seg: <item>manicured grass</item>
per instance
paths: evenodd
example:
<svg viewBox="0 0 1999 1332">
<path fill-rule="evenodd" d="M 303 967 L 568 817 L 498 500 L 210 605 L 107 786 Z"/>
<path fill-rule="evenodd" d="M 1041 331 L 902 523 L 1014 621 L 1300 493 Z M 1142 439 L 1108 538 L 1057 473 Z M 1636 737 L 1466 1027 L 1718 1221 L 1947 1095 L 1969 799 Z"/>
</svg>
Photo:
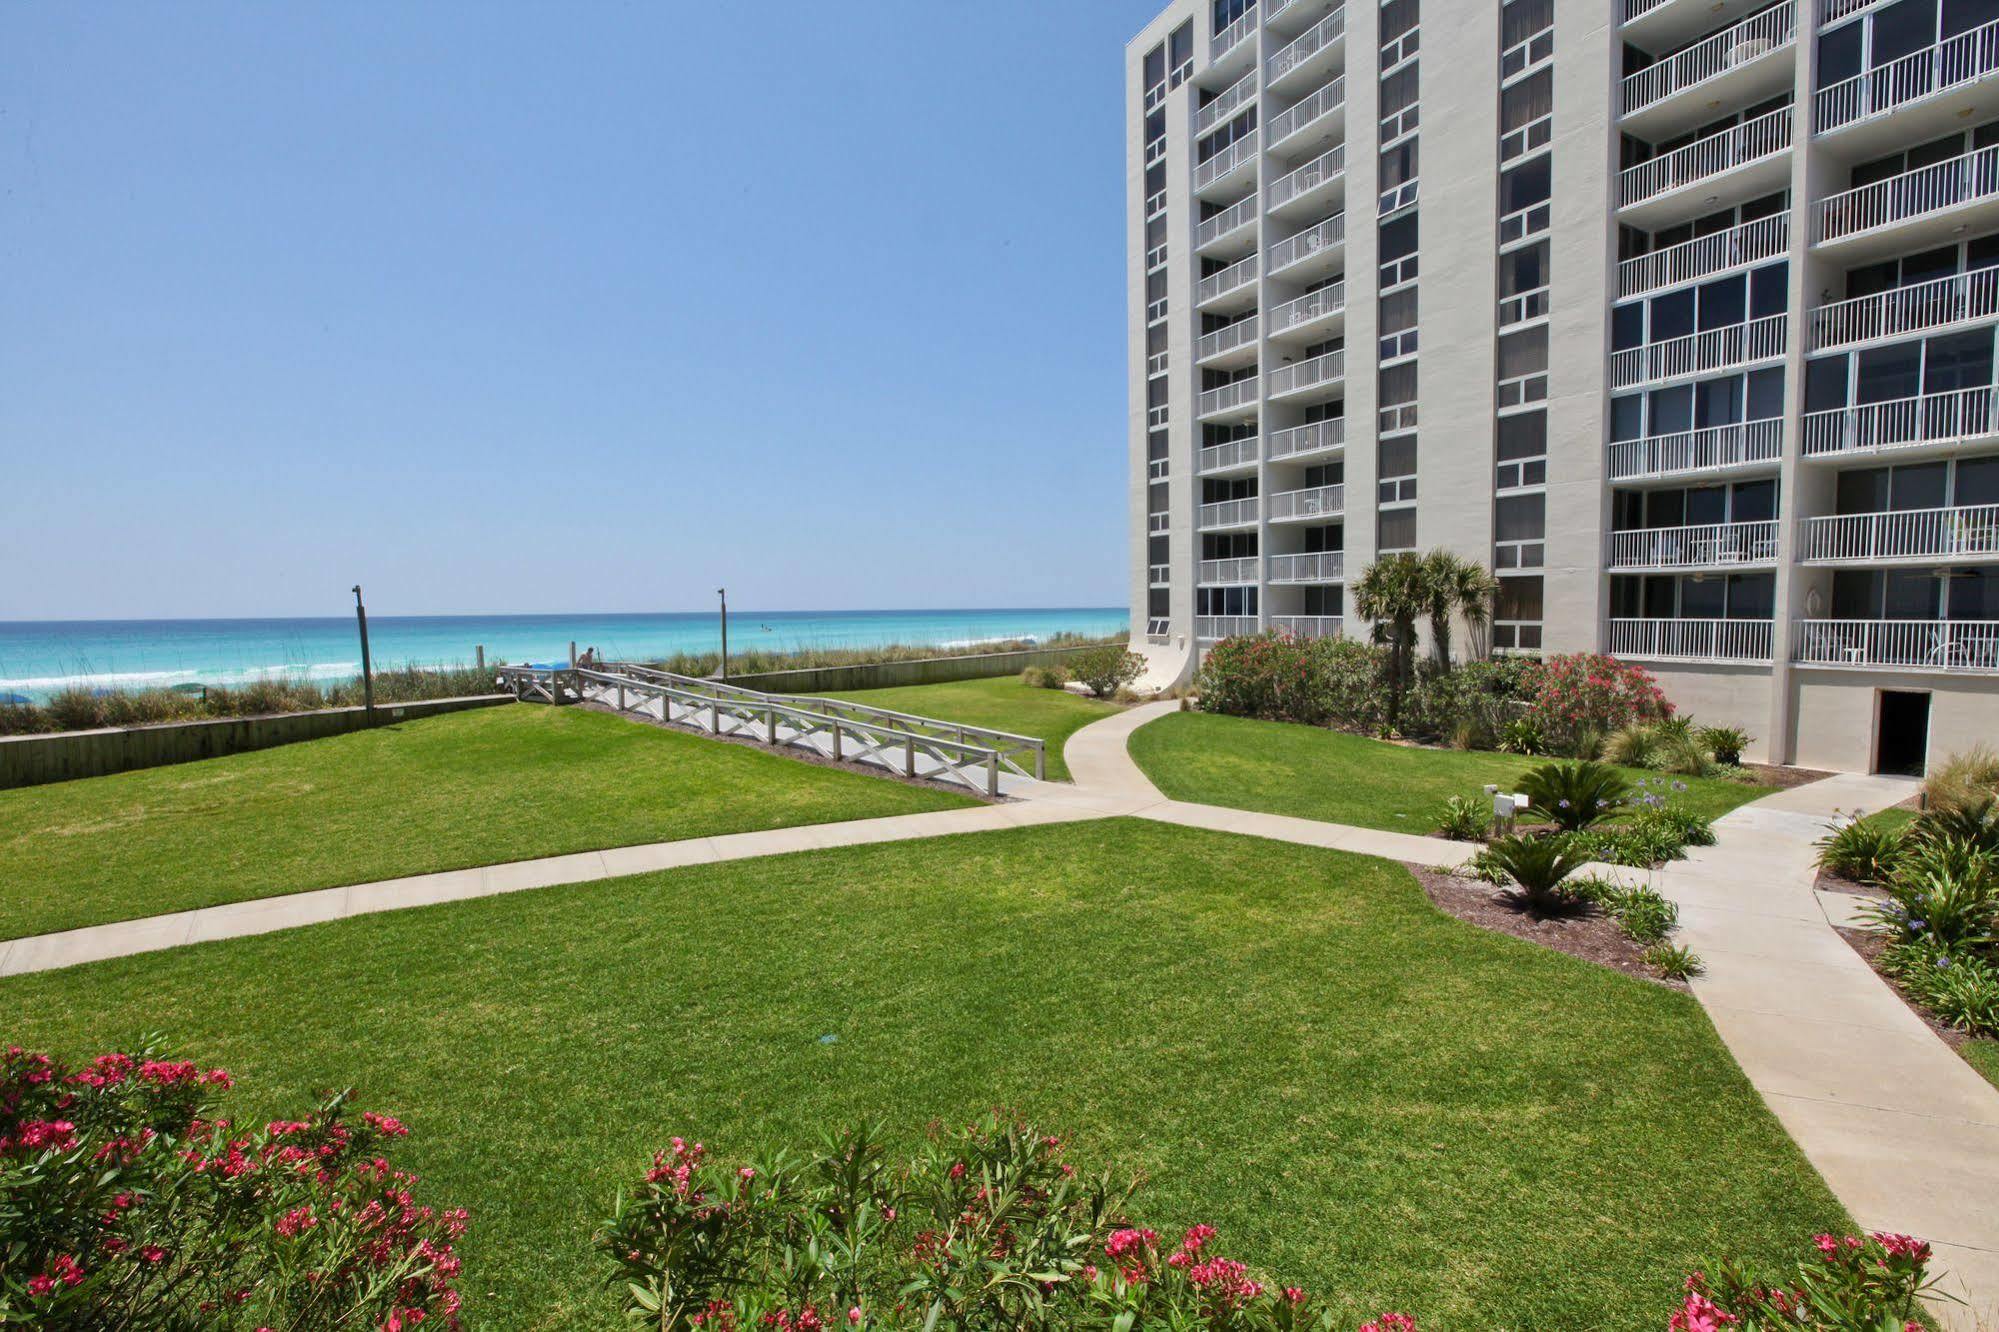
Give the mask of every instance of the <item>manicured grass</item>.
<svg viewBox="0 0 1999 1332">
<path fill-rule="evenodd" d="M 1163 1232 L 1202 1219 L 1219 1227 L 1228 1251 L 1344 1301 L 1342 1327 L 1389 1306 L 1411 1309 L 1427 1332 L 1661 1327 L 1685 1271 L 1719 1253 L 1771 1261 L 1845 1219 L 1737 1069 L 1693 999 L 1438 914 L 1399 866 L 1339 853 L 1138 821 L 1108 821 L 805 853 L 414 910 L 0 981 L 9 1039 L 82 1053 L 153 1029 L 243 1078 L 244 1119 L 297 1106 L 316 1089 L 342 1084 L 414 1126 L 402 1156 L 424 1175 L 423 1196 L 472 1208 L 464 1278 L 470 1327 L 606 1327 L 614 1322 L 587 1237 L 615 1193 L 674 1132 L 729 1154 L 769 1142 L 808 1142 L 820 1127 L 883 1115 L 904 1144 L 933 1118 L 963 1118 L 1000 1103 L 1075 1136 L 1073 1159 L 1149 1174 L 1141 1216 Z"/>
<path fill-rule="evenodd" d="M 1423 833 L 1433 831 L 1447 797 L 1479 794 L 1487 782 L 1508 786 L 1532 767 L 1547 760 L 1491 753 L 1415 748 L 1307 726 L 1192 712 L 1170 714 L 1135 731 L 1128 744 L 1130 754 L 1156 786 L 1169 798 L 1383 829 Z M 1770 791 L 1766 788 L 1714 779 L 1685 779 L 1689 789 L 1673 798 L 1710 818 Z M 1659 774 L 1628 770 L 1634 778 L 1658 779 Z"/>
<path fill-rule="evenodd" d="M 0 939 L 322 887 L 620 845 L 960 807 L 969 799 L 575 709 L 510 704 L 218 759 L 0 793 Z"/>
<path fill-rule="evenodd" d="M 1904 829 L 1919 816 L 1919 810 L 1900 806 L 1894 806 L 1868 815 L 1866 821 L 1871 825 L 1892 829 Z"/>
<path fill-rule="evenodd" d="M 1999 1087 L 1999 1040 L 1989 1039 L 1975 1039 L 1967 1042 L 1961 1049 L 1968 1062 L 1989 1081 Z"/>
<path fill-rule="evenodd" d="M 1051 780 L 1069 780 L 1061 750 L 1069 735 L 1081 727 L 1117 710 L 1111 705 L 1061 690 L 1029 688 L 1013 676 L 894 688 L 852 691 L 829 695 L 872 706 L 1041 738 L 1046 741 L 1046 771 Z"/>
</svg>

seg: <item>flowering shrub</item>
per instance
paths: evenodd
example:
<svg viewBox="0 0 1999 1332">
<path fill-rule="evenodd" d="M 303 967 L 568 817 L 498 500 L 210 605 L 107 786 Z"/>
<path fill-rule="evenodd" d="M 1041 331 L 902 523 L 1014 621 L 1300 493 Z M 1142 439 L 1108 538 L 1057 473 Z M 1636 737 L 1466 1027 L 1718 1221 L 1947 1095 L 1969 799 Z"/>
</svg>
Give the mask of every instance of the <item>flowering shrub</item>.
<svg viewBox="0 0 1999 1332">
<path fill-rule="evenodd" d="M 1113 644 L 1096 647 L 1075 655 L 1067 662 L 1069 673 L 1099 698 L 1109 698 L 1138 679 L 1145 671 L 1145 658 Z"/>
<path fill-rule="evenodd" d="M 811 1154 L 778 1153 L 750 1163 L 719 1163 L 702 1144 L 673 1139 L 597 1234 L 629 1316 L 663 1329 L 902 1329 L 1213 1328 L 1254 1332 L 1333 1327 L 1297 1287 L 1276 1287 L 1217 1249 L 1212 1228 L 1195 1225 L 1175 1244 L 1128 1222 L 1122 1212 L 1134 1189 L 1113 1185 L 1108 1175 L 1084 1176 L 1064 1160 L 1062 1141 L 1000 1115 L 955 1131 L 934 1133 L 914 1160 L 891 1164 L 874 1128 L 830 1136 Z M 1369 1332 L 1416 1332 L 1407 1316 L 1392 1313 L 1368 1325 Z"/>
<path fill-rule="evenodd" d="M 1638 723 L 1669 718 L 1673 709 L 1649 672 L 1603 654 L 1579 653 L 1548 658 L 1532 671 L 1527 716 L 1535 723 L 1546 744 L 1555 752 L 1572 753 L 1590 736 L 1600 737 Z"/>
<path fill-rule="evenodd" d="M 0 1324 L 57 1328 L 380 1329 L 401 1332 L 427 1320 L 455 1328 L 459 1298 L 451 1284 L 460 1266 L 451 1246 L 464 1229 L 463 1211 L 437 1213 L 413 1200 L 414 1176 L 394 1169 L 379 1153 L 383 1144 L 407 1131 L 392 1117 L 369 1113 L 352 1122 L 338 1096 L 305 1117 L 244 1131 L 213 1115 L 217 1096 L 233 1085 L 229 1073 L 166 1058 L 149 1043 L 134 1051 L 104 1053 L 80 1068 L 13 1046 L 0 1063 Z"/>
<path fill-rule="evenodd" d="M 1920 1332 L 1919 1299 L 1934 1285 L 1926 1270 L 1932 1254 L 1928 1243 L 1904 1235 L 1876 1232 L 1865 1238 L 1820 1234 L 1814 1238 L 1814 1253 L 1783 1275 L 1762 1276 L 1725 1263 L 1710 1276 L 1697 1271 L 1687 1279 L 1681 1307 L 1669 1319 L 1668 1332 L 1724 1332 L 1732 1327 L 1744 1332 L 1777 1327 L 1809 1329 L 1813 1332 Z"/>
<path fill-rule="evenodd" d="M 1386 724 L 1385 674 L 1388 660 L 1384 650 L 1347 640 L 1298 638 L 1287 634 L 1269 633 L 1225 639 L 1205 652 L 1196 685 L 1203 711 L 1336 727 L 1368 734 L 1378 733 Z"/>
</svg>

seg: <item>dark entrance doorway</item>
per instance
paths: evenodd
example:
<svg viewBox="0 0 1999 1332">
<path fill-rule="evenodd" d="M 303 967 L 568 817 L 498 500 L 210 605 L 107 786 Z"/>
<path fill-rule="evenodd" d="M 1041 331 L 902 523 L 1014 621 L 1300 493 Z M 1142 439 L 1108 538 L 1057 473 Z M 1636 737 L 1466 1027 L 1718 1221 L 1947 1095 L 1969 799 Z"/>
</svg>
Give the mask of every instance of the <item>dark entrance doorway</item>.
<svg viewBox="0 0 1999 1332">
<path fill-rule="evenodd" d="M 1921 777 L 1925 773 L 1931 696 L 1925 692 L 1885 690 L 1881 692 L 1876 744 L 1875 770 L 1880 773 Z"/>
</svg>

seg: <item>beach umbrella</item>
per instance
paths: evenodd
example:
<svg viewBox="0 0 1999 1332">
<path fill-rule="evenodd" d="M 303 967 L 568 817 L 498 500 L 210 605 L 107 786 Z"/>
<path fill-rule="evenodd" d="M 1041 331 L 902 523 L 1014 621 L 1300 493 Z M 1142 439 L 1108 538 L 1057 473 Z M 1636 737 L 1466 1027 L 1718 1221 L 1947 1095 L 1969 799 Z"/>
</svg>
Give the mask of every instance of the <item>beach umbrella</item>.
<svg viewBox="0 0 1999 1332">
<path fill-rule="evenodd" d="M 29 696 L 16 692 L 0 692 L 0 705 L 31 705 L 33 701 Z"/>
</svg>

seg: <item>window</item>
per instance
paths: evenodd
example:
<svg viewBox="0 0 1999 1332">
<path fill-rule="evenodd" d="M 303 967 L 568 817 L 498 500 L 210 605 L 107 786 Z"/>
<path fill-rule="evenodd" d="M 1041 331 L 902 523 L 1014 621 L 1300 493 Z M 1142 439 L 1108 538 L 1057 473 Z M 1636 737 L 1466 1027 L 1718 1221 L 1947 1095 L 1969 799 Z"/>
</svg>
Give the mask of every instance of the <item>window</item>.
<svg viewBox="0 0 1999 1332">
<path fill-rule="evenodd" d="M 1193 26 L 1190 22 L 1184 23 L 1170 35 L 1168 43 L 1169 87 L 1177 88 L 1191 75 L 1193 52 Z"/>
<path fill-rule="evenodd" d="M 1502 490 L 1546 484 L 1546 444 L 1547 420 L 1545 411 L 1538 410 L 1499 417 L 1496 444 L 1496 488 Z"/>
<path fill-rule="evenodd" d="M 1218 35 L 1246 14 L 1254 7 L 1255 0 L 1212 0 L 1211 21 L 1211 34 Z"/>
<path fill-rule="evenodd" d="M 1552 69 L 1544 69 L 1504 90 L 1501 96 L 1501 136 L 1500 157 L 1502 161 L 1511 160 L 1546 145 L 1550 140 L 1552 105 Z"/>
<path fill-rule="evenodd" d="M 1414 550 L 1417 544 L 1416 523 L 1416 511 L 1412 508 L 1380 511 L 1377 516 L 1377 550 L 1382 553 Z"/>
<path fill-rule="evenodd" d="M 1258 612 L 1258 588 L 1252 584 L 1247 586 L 1202 587 L 1196 588 L 1196 614 L 1203 616 L 1255 616 Z"/>
<path fill-rule="evenodd" d="M 1493 646 L 1505 650 L 1535 650 L 1541 646 L 1541 622 L 1543 618 L 1543 579 L 1536 577 L 1501 577 L 1494 610 Z"/>
<path fill-rule="evenodd" d="M 1545 494 L 1535 493 L 1500 496 L 1495 503 L 1495 531 L 1494 568 L 1498 570 L 1540 567 L 1544 563 L 1545 515 Z"/>
</svg>

